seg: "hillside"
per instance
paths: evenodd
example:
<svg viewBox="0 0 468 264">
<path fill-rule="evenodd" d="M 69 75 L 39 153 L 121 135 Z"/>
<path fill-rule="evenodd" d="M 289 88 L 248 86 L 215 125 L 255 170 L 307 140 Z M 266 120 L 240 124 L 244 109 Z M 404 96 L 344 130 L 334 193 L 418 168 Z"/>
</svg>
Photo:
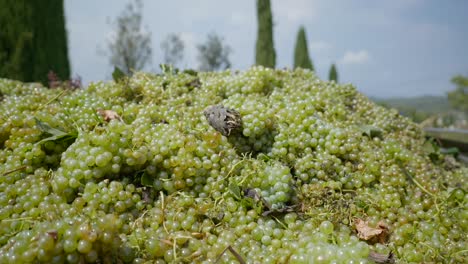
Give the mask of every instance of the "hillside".
<svg viewBox="0 0 468 264">
<path fill-rule="evenodd" d="M 370 98 L 375 102 L 381 105 L 391 108 L 396 108 L 401 114 L 411 118 L 416 122 L 420 122 L 432 115 L 437 114 L 442 112 L 446 112 L 451 110 L 447 97 L 443 96 L 429 96 L 411 97 L 404 97 L 382 98 Z"/>
</svg>

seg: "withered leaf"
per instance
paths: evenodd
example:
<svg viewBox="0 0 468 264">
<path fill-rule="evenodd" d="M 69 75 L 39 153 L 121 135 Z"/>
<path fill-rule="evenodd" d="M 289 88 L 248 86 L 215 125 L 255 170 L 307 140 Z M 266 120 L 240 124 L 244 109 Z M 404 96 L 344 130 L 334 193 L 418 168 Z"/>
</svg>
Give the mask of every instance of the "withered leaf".
<svg viewBox="0 0 468 264">
<path fill-rule="evenodd" d="M 203 113 L 205 116 L 209 124 L 216 130 L 225 136 L 229 136 L 233 130 L 237 130 L 242 126 L 242 122 L 240 113 L 235 110 L 227 108 L 221 105 L 215 105 L 206 108 Z"/>
<path fill-rule="evenodd" d="M 380 254 L 376 252 L 370 251 L 368 258 L 372 261 L 376 263 L 383 264 L 390 264 L 395 263 L 395 260 L 394 255 L 391 251 L 389 254 Z"/>
<path fill-rule="evenodd" d="M 382 221 L 378 221 L 377 227 L 371 227 L 368 222 L 361 219 L 357 219 L 355 226 L 357 231 L 357 235 L 360 239 L 373 242 L 376 241 L 381 242 L 379 243 L 384 243 L 387 238 L 388 234 L 388 228 L 386 224 Z"/>
<path fill-rule="evenodd" d="M 59 239 L 58 238 L 58 232 L 55 230 L 51 231 L 48 231 L 47 234 L 48 235 L 54 239 L 55 240 Z"/>
<path fill-rule="evenodd" d="M 280 215 L 288 213 L 297 211 L 297 209 L 298 205 L 289 205 L 291 206 L 286 206 L 282 208 L 277 209 L 273 209 L 267 210 L 262 213 L 262 216 L 275 215 Z"/>
<path fill-rule="evenodd" d="M 122 121 L 122 119 L 116 112 L 112 110 L 108 110 L 98 109 L 97 112 L 104 120 L 104 121 L 108 122 L 115 119 L 119 121 Z"/>
</svg>

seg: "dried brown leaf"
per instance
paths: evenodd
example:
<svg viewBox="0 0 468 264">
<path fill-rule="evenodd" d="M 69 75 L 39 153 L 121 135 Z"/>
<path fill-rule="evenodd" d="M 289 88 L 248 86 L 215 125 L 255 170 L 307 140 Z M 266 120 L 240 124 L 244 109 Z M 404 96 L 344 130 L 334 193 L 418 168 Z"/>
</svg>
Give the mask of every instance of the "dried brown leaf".
<svg viewBox="0 0 468 264">
<path fill-rule="evenodd" d="M 205 237 L 205 234 L 203 233 L 196 232 L 192 232 L 191 234 L 194 238 L 201 239 Z"/>
<path fill-rule="evenodd" d="M 48 231 L 47 234 L 55 240 L 59 239 L 58 238 L 58 232 L 54 230 L 52 231 Z"/>
<path fill-rule="evenodd" d="M 233 130 L 238 130 L 242 126 L 242 122 L 240 113 L 235 110 L 227 108 L 221 105 L 215 105 L 206 108 L 203 112 L 209 124 L 216 130 L 225 136 L 229 136 Z"/>
<path fill-rule="evenodd" d="M 108 110 L 98 109 L 97 112 L 104 120 L 104 121 L 108 122 L 115 119 L 121 121 L 122 121 L 122 119 L 116 112 L 112 110 Z"/>
<path fill-rule="evenodd" d="M 391 251 L 389 254 L 380 254 L 376 252 L 371 251 L 368 258 L 371 260 L 376 263 L 383 264 L 391 264 L 395 263 L 395 260 L 394 255 Z"/>
<path fill-rule="evenodd" d="M 357 235 L 360 239 L 372 242 L 377 242 L 383 243 L 386 241 L 388 234 L 388 228 L 386 224 L 382 221 L 378 221 L 377 227 L 371 227 L 368 222 L 361 219 L 357 219 L 355 226 L 357 231 Z"/>
</svg>

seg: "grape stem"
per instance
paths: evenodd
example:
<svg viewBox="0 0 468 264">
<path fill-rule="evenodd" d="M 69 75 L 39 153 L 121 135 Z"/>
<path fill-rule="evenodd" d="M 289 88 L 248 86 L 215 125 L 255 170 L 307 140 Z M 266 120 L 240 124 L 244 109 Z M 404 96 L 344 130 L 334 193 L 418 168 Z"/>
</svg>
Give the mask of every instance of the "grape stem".
<svg viewBox="0 0 468 264">
<path fill-rule="evenodd" d="M 274 218 L 277 223 L 278 221 L 278 225 L 279 224 L 285 229 L 287 229 L 287 226 L 276 217 L 274 215 L 273 218 Z"/>
<path fill-rule="evenodd" d="M 3 176 L 5 176 L 9 174 L 14 173 L 14 172 L 22 170 L 27 168 L 27 166 L 25 165 L 23 166 L 21 166 L 17 168 L 7 171 L 6 170 L 3 174 Z"/>
<path fill-rule="evenodd" d="M 44 104 L 39 107 L 38 110 L 39 110 L 48 105 L 57 99 L 69 90 L 63 90 L 63 91 L 58 94 L 58 95 L 54 97 Z"/>
<path fill-rule="evenodd" d="M 166 227 L 165 222 L 165 210 L 164 195 L 162 191 L 160 191 L 161 203 L 162 217 L 162 221 L 163 227 L 167 234 L 169 234 L 169 233 Z"/>
<path fill-rule="evenodd" d="M 398 161 L 399 166 L 402 171 L 407 177 L 411 179 L 411 181 L 417 185 L 421 190 L 432 197 L 436 197 L 435 196 L 434 194 L 430 192 L 421 185 L 406 168 L 404 168 L 402 163 L 400 162 L 402 161 Z"/>
<path fill-rule="evenodd" d="M 226 178 L 230 176 L 230 175 L 236 167 L 238 165 L 245 161 L 245 159 L 243 159 L 233 165 L 231 169 L 228 173 L 226 177 Z"/>
<path fill-rule="evenodd" d="M 2 222 L 6 222 L 21 221 L 27 221 L 34 222 L 33 218 L 31 217 L 24 217 L 20 218 L 17 218 L 3 219 Z"/>
<path fill-rule="evenodd" d="M 234 255 L 237 260 L 240 264 L 246 264 L 245 260 L 241 257 L 237 251 L 230 245 L 223 250 L 216 260 L 215 263 L 218 263 L 220 260 L 223 254 L 228 250 L 230 251 L 232 255 Z"/>
</svg>

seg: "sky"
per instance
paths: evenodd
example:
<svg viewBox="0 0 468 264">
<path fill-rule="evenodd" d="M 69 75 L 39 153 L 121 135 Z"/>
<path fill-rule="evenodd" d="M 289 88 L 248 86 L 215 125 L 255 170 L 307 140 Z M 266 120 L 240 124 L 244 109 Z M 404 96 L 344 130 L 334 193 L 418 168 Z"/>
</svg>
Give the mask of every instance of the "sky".
<svg viewBox="0 0 468 264">
<path fill-rule="evenodd" d="M 354 84 L 358 90 L 371 97 L 407 97 L 427 95 L 444 95 L 455 87 L 450 82 L 451 77 L 457 74 L 468 74 L 468 15 L 468 1 L 462 0 L 443 1 L 435 0 L 385 0 L 379 1 L 357 0 L 271 0 L 274 25 L 274 44 L 277 55 L 276 68 L 292 68 L 295 42 L 300 25 L 305 27 L 309 51 L 317 75 L 322 79 L 327 79 L 331 64 L 336 63 L 340 82 Z M 203 43 L 209 33 L 214 32 L 221 36 L 232 49 L 231 57 L 232 69 L 246 70 L 254 64 L 257 27 L 255 0 L 238 0 L 234 1 L 220 0 L 143 0 L 143 29 L 151 33 L 153 53 L 152 64 L 146 71 L 157 71 L 164 58 L 160 43 L 171 33 L 177 33 L 185 43 L 184 60 L 179 66 L 183 68 L 198 68 L 196 45 Z M 66 27 L 68 32 L 69 55 L 73 76 L 80 75 L 84 83 L 110 79 L 112 68 L 107 57 L 100 52 L 106 50 L 114 30 L 112 22 L 126 7 L 131 0 L 65 0 Z"/>
</svg>

